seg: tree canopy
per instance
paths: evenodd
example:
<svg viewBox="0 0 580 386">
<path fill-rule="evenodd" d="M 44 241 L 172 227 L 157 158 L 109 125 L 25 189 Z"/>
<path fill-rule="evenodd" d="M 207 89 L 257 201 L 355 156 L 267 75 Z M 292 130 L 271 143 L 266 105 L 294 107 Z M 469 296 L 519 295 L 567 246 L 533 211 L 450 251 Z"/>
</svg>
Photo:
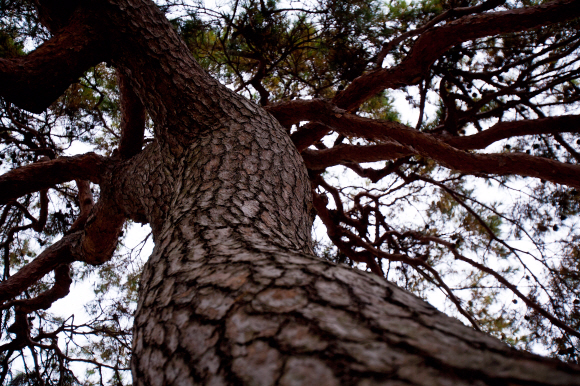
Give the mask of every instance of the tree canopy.
<svg viewBox="0 0 580 386">
<path fill-rule="evenodd" d="M 181 1 L 157 1 L 199 64 L 217 80 L 264 108 L 282 124 L 304 160 L 312 184 L 315 251 L 320 257 L 375 273 L 431 302 L 470 325 L 518 347 L 577 364 L 580 353 L 580 136 L 580 23 L 580 2 L 572 0 L 431 0 L 427 1 L 317 0 L 306 2 L 234 0 L 223 4 Z M 0 239 L 2 278 L 0 285 L 0 384 L 130 384 L 131 327 L 143 257 L 123 246 L 129 224 L 122 219 L 102 236 L 113 241 L 114 256 L 55 266 L 48 260 L 59 242 L 99 220 L 88 220 L 106 198 L 100 197 L 99 174 L 105 159 L 130 158 L 153 140 L 154 125 L 124 77 L 102 53 L 98 42 L 79 48 L 84 56 L 68 68 L 47 66 L 43 76 L 13 72 L 23 58 L 41 62 L 43 54 L 59 55 L 54 40 L 65 28 L 42 12 L 43 1 L 6 1 L 0 2 L 0 164 Z M 73 318 L 52 315 L 50 305 L 68 294 L 71 283 L 92 280 L 97 297 L 85 307 L 92 321 L 80 325 Z M 85 32 L 79 29 L 67 39 L 79 46 Z M 128 123 L 142 128 L 127 140 Z M 34 93 L 37 82 L 55 85 Z M 84 363 L 84 373 L 73 370 L 76 362 Z"/>
</svg>

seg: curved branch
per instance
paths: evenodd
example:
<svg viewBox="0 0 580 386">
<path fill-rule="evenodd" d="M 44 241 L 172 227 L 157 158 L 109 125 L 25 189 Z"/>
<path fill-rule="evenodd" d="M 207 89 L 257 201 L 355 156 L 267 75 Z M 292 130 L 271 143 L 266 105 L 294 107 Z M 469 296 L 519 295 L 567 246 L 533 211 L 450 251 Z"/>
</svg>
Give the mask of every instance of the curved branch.
<svg viewBox="0 0 580 386">
<path fill-rule="evenodd" d="M 56 301 L 68 295 L 72 283 L 72 279 L 70 276 L 70 268 L 69 264 L 63 264 L 55 268 L 55 283 L 52 288 L 31 299 L 14 300 L 6 303 L 0 306 L 0 309 L 6 309 L 14 306 L 19 308 L 19 311 L 26 313 L 30 313 L 42 309 L 48 309 Z"/>
<path fill-rule="evenodd" d="M 517 136 L 545 134 L 555 134 L 565 132 L 580 132 L 580 115 L 566 115 L 564 116 L 542 118 L 531 120 L 526 120 L 506 122 L 500 122 L 496 124 L 488 129 L 473 135 L 445 139 L 445 142 L 459 149 L 468 150 L 483 149 L 497 141 Z"/>
<path fill-rule="evenodd" d="M 68 264 L 76 260 L 74 253 L 81 241 L 82 236 L 82 232 L 78 232 L 73 234 L 65 236 L 60 240 L 47 248 L 31 262 L 24 266 L 15 274 L 0 283 L 0 301 L 6 301 L 20 294 L 48 273 L 61 264 Z"/>
<path fill-rule="evenodd" d="M 539 178 L 559 184 L 580 188 L 580 166 L 568 164 L 520 153 L 502 154 L 478 154 L 465 152 L 454 148 L 426 134 L 420 133 L 418 137 L 411 136 L 405 141 L 402 134 L 397 136 L 399 142 L 407 142 L 412 144 L 404 146 L 408 149 L 407 153 L 399 152 L 394 156 L 390 154 L 381 154 L 380 150 L 383 145 L 368 145 L 365 151 L 349 152 L 348 162 L 368 162 L 379 161 L 411 155 L 420 155 L 431 158 L 443 166 L 465 174 L 478 175 L 492 174 L 497 175 L 518 175 Z M 340 152 L 334 152 L 330 150 L 309 150 L 305 159 L 314 168 L 326 167 L 346 163 Z M 345 154 L 345 149 L 341 149 Z"/>
<path fill-rule="evenodd" d="M 105 48 L 106 39 L 102 38 L 104 32 L 86 22 L 90 19 L 90 12 L 76 12 L 67 26 L 61 29 L 59 33 L 26 56 L 12 59 L 0 59 L 0 95 L 16 105 L 32 112 L 39 113 L 43 111 L 89 68 L 107 59 L 108 52 Z"/>
<path fill-rule="evenodd" d="M 0 205 L 5 204 L 26 194 L 49 188 L 57 184 L 67 182 L 76 179 L 90 180 L 92 182 L 99 183 L 102 175 L 108 165 L 109 159 L 91 152 L 86 154 L 70 157 L 61 157 L 54 160 L 36 163 L 21 167 L 8 172 L 0 177 Z"/>
<path fill-rule="evenodd" d="M 511 10 L 466 16 L 425 32 L 418 38 L 408 56 L 398 65 L 388 69 L 382 69 L 367 73 L 356 79 L 342 92 L 335 97 L 333 101 L 336 105 L 351 111 L 368 99 L 382 90 L 389 88 L 398 88 L 414 84 L 420 81 L 425 75 L 430 66 L 448 49 L 463 42 L 491 35 L 521 31 L 541 26 L 565 21 L 573 19 L 580 15 L 580 3 L 575 0 L 556 0 L 542 5 Z"/>
<path fill-rule="evenodd" d="M 77 261 L 83 261 L 89 264 L 96 265 L 103 263 L 111 258 L 116 248 L 126 218 L 105 191 L 102 191 L 100 200 L 90 213 L 84 225 L 84 229 L 66 235 L 60 240 L 46 249 L 31 262 L 24 266 L 16 273 L 0 283 L 0 303 L 8 300 L 18 295 L 58 266 L 62 264 L 67 264 Z M 88 193 L 84 190 L 90 189 L 87 182 L 80 182 L 79 187 L 82 211 L 80 216 L 86 216 L 85 212 L 92 207 L 92 199 L 89 200 Z"/>
<path fill-rule="evenodd" d="M 34 222 L 32 227 L 35 232 L 41 232 L 44 228 L 46 224 L 48 217 L 48 206 L 49 202 L 48 195 L 48 189 L 42 189 L 40 192 L 40 211 L 39 218 Z"/>
</svg>

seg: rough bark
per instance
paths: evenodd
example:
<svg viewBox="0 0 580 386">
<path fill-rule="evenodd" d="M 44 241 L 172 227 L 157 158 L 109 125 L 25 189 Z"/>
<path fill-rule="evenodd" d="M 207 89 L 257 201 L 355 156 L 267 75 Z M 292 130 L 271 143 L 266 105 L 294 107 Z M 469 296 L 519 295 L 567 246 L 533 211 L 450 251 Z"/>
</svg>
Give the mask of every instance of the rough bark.
<svg viewBox="0 0 580 386">
<path fill-rule="evenodd" d="M 128 196 L 118 204 L 127 210 L 127 215 L 151 222 L 156 246 L 142 276 L 139 306 L 135 317 L 133 371 L 136 385 L 207 384 L 291 385 L 300 384 L 389 384 L 394 385 L 483 384 L 580 384 L 579 370 L 564 364 L 512 350 L 499 341 L 461 325 L 415 297 L 375 277 L 325 262 L 309 255 L 310 195 L 306 171 L 283 126 L 254 106 L 218 85 L 194 94 L 191 84 L 201 84 L 204 73 L 175 71 L 180 75 L 171 78 L 171 87 L 187 94 L 178 100 L 156 105 L 155 117 L 163 117 L 158 133 L 165 136 L 173 131 L 189 141 L 187 147 L 181 141 L 179 153 L 169 142 L 156 142 L 140 154 L 122 171 L 117 190 Z M 183 97 L 193 106 L 205 105 L 205 110 L 183 108 Z M 146 23 L 149 35 L 162 34 L 150 23 Z M 162 91 L 163 75 L 154 78 Z M 156 69 L 172 68 L 170 62 Z M 177 115 L 168 116 L 166 111 L 178 111 Z M 208 111 L 213 119 L 203 120 Z M 165 126 L 178 120 L 178 126 Z"/>
<path fill-rule="evenodd" d="M 152 256 L 144 276 L 143 297 L 136 317 L 134 371 L 137 384 L 284 385 L 569 385 L 580 384 L 580 370 L 557 362 L 515 351 L 493 338 L 477 332 L 442 314 L 421 300 L 374 276 L 325 262 L 313 257 L 280 251 L 248 249 L 229 229 L 214 235 L 203 243 L 192 243 L 184 250 L 188 232 L 176 227 Z"/>
</svg>

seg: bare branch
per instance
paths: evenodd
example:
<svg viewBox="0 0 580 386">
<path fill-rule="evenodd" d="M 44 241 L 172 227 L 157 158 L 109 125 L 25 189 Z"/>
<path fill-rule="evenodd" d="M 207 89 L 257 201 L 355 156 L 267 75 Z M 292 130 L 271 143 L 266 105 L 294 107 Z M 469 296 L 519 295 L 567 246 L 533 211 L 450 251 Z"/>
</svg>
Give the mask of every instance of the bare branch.
<svg viewBox="0 0 580 386">
<path fill-rule="evenodd" d="M 491 275 L 513 292 L 517 296 L 529 307 L 548 319 L 551 323 L 574 336 L 580 337 L 580 332 L 573 329 L 558 319 L 529 298 L 522 294 L 517 288 L 501 275 L 494 271 L 494 270 L 460 254 L 452 243 L 446 241 L 434 236 L 425 236 L 417 234 L 414 236 L 421 240 L 432 241 L 445 246 L 451 251 L 456 259 L 466 262 L 476 268 Z"/>
<path fill-rule="evenodd" d="M 0 177 L 0 204 L 5 204 L 13 200 L 26 194 L 49 188 L 57 184 L 77 179 L 89 180 L 95 183 L 99 183 L 101 176 L 105 169 L 108 163 L 108 159 L 93 153 L 86 153 L 88 154 L 70 157 L 61 157 L 54 160 L 32 164 L 9 171 Z"/>
<path fill-rule="evenodd" d="M 580 163 L 580 154 L 570 145 L 565 141 L 559 133 L 552 133 L 552 135 L 556 141 L 566 149 L 572 156 L 576 161 L 578 163 Z"/>
</svg>

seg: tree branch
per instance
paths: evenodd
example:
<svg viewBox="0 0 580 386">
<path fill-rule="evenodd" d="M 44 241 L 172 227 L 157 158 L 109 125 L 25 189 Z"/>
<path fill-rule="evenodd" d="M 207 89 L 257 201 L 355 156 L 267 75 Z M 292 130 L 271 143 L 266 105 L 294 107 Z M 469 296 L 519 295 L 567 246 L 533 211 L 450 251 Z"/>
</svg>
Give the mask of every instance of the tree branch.
<svg viewBox="0 0 580 386">
<path fill-rule="evenodd" d="M 498 154 L 481 154 L 467 152 L 456 148 L 443 141 L 441 137 L 421 132 L 398 122 L 380 121 L 361 117 L 347 113 L 326 100 L 317 99 L 302 101 L 291 101 L 273 105 L 269 108 L 269 112 L 286 124 L 294 124 L 300 121 L 310 120 L 322 122 L 334 130 L 346 136 L 360 137 L 372 141 L 386 141 L 390 143 L 386 148 L 396 152 L 396 158 L 411 155 L 420 155 L 431 158 L 446 167 L 468 174 L 476 175 L 487 174 L 508 175 L 512 174 L 540 178 L 559 184 L 580 188 L 580 166 L 573 165 L 520 153 Z M 313 165 L 321 165 L 330 166 L 347 162 L 370 162 L 394 158 L 389 155 L 380 152 L 382 144 L 365 146 L 365 152 L 352 148 L 342 148 L 342 152 L 322 150 L 308 152 L 306 159 Z M 532 133 L 541 127 L 545 130 L 550 124 L 575 125 L 579 116 L 565 116 L 557 118 L 546 118 L 533 121 L 527 121 L 528 127 L 518 123 L 505 123 L 505 128 L 521 132 Z M 486 140 L 497 138 L 502 126 L 498 126 Z M 342 154 L 348 154 L 348 161 Z M 396 146 L 397 141 L 401 147 Z"/>
<path fill-rule="evenodd" d="M 14 306 L 20 308 L 18 310 L 27 314 L 42 309 L 48 309 L 55 301 L 65 297 L 69 293 L 72 282 L 70 275 L 70 268 L 69 264 L 62 264 L 55 268 L 55 283 L 52 288 L 40 294 L 36 297 L 31 299 L 24 299 L 11 301 L 0 305 L 0 309 L 6 309 Z"/>
<path fill-rule="evenodd" d="M 90 182 L 85 180 L 76 180 L 78 191 L 78 196 L 80 211 L 79 215 L 75 221 L 71 226 L 67 233 L 68 234 L 75 232 L 81 229 L 85 226 L 87 220 L 94 206 L 93 195 L 90 186 Z"/>
<path fill-rule="evenodd" d="M 73 234 L 65 236 L 60 240 L 47 248 L 31 262 L 24 266 L 15 274 L 0 283 L 0 301 L 3 302 L 13 298 L 24 291 L 58 266 L 62 264 L 68 264 L 76 260 L 74 251 L 77 249 L 82 237 L 82 232 L 78 232 Z"/>
<path fill-rule="evenodd" d="M 110 259 L 116 248 L 118 240 L 122 232 L 125 217 L 110 200 L 103 194 L 101 199 L 89 217 L 83 230 L 66 235 L 60 240 L 46 249 L 31 262 L 24 266 L 16 273 L 0 283 L 0 302 L 8 300 L 18 295 L 58 266 L 62 264 L 68 264 L 74 261 L 82 261 L 95 265 L 101 264 Z"/>
<path fill-rule="evenodd" d="M 509 289 L 517 296 L 528 306 L 549 320 L 553 324 L 572 335 L 580 338 L 580 333 L 564 323 L 544 309 L 539 305 L 524 295 L 512 284 L 501 275 L 496 272 L 492 269 L 487 267 L 460 254 L 452 243 L 446 241 L 434 236 L 426 236 L 415 234 L 414 236 L 421 240 L 430 241 L 443 245 L 449 249 L 457 260 L 460 260 L 465 262 L 480 270 L 489 274 Z"/>
<path fill-rule="evenodd" d="M 36 163 L 28 165 L 9 171 L 0 177 L 0 204 L 5 204 L 26 194 L 49 188 L 57 184 L 77 179 L 89 180 L 95 183 L 100 183 L 101 176 L 108 164 L 109 159 L 93 153 L 69 157 L 61 157 L 54 160 Z"/>
<path fill-rule="evenodd" d="M 378 53 L 375 61 L 378 66 L 381 66 L 387 54 L 399 44 L 406 39 L 420 34 L 440 23 L 454 17 L 460 17 L 466 15 L 487 11 L 505 3 L 505 0 L 490 0 L 472 7 L 463 7 L 453 8 L 435 17 L 419 28 L 406 32 L 386 43 L 382 47 L 380 52 Z"/>
<path fill-rule="evenodd" d="M 16 105 L 35 113 L 40 113 L 53 103 L 59 96 L 89 68 L 107 59 L 108 50 L 104 49 L 106 40 L 102 38 L 104 32 L 86 22 L 92 17 L 85 15 L 86 10 L 76 12 L 67 26 L 61 29 L 59 33 L 26 56 L 12 59 L 0 59 L 0 95 Z"/>
<path fill-rule="evenodd" d="M 101 198 L 91 213 L 85 226 L 84 237 L 82 241 L 79 259 L 93 265 L 99 265 L 109 260 L 113 254 L 117 246 L 118 240 L 122 233 L 122 227 L 126 219 L 124 215 L 114 203 L 114 200 L 107 196 L 106 192 L 102 192 Z"/>
<path fill-rule="evenodd" d="M 580 3 L 575 0 L 556 0 L 542 5 L 511 10 L 466 16 L 448 23 L 440 27 L 436 27 L 424 32 L 416 41 L 411 51 L 399 65 L 386 69 L 382 69 L 367 73 L 354 80 L 346 89 L 335 97 L 333 101 L 338 107 L 351 111 L 359 106 L 365 101 L 382 90 L 389 88 L 398 88 L 414 84 L 420 81 L 425 75 L 430 66 L 448 49 L 463 42 L 487 36 L 505 33 L 516 32 L 573 19 L 580 15 Z"/>
<path fill-rule="evenodd" d="M 576 162 L 580 164 L 580 153 L 579 153 L 570 145 L 565 141 L 559 133 L 552 133 L 554 139 L 568 151 L 576 161 Z"/>
</svg>

